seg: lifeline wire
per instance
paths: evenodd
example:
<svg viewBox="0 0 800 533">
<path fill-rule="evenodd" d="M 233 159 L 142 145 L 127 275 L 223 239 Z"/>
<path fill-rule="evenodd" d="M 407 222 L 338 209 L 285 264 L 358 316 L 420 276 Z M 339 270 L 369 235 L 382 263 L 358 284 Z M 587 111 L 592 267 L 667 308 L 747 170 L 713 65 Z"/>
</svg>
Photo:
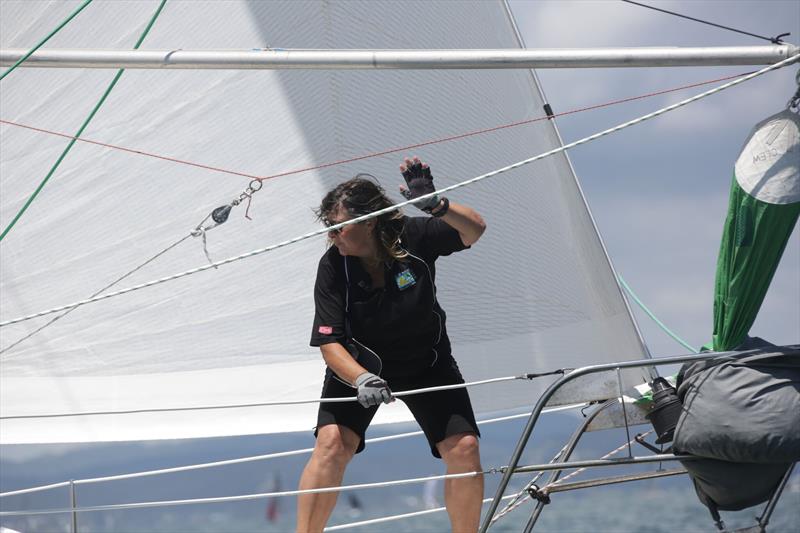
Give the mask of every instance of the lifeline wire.
<svg viewBox="0 0 800 533">
<path fill-rule="evenodd" d="M 335 166 L 436 144 L 458 140 L 474 136 L 533 123 L 546 120 L 634 101 L 737 78 L 753 72 L 747 72 L 734 75 L 681 86 L 631 97 L 616 100 L 590 106 L 515 122 L 422 142 L 401 147 L 371 153 L 347 159 L 330 162 L 315 166 L 291 170 L 267 176 L 259 176 L 179 159 L 83 138 L 79 138 L 62 133 L 6 120 L 0 119 L 0 123 L 42 133 L 61 137 L 99 146 L 203 169 L 226 174 L 244 177 L 254 180 L 262 181 Z"/>
<path fill-rule="evenodd" d="M 136 472 L 95 478 L 88 478 L 33 487 L 0 493 L 0 498 L 44 491 L 67 486 L 71 484 L 78 485 L 90 484 L 151 476 L 210 468 L 286 457 L 307 454 L 312 452 L 313 448 L 300 449 L 255 456 L 245 457 L 162 469 Z M 410 432 L 366 439 L 365 444 L 373 444 L 410 437 L 423 435 L 423 431 Z M 479 426 L 528 417 L 530 413 L 521 413 L 519 414 L 478 421 Z M 543 409 L 543 414 L 569 410 L 588 405 L 589 404 L 581 403 Z"/>
<path fill-rule="evenodd" d="M 376 524 L 380 523 L 393 521 L 441 512 L 446 510 L 446 507 L 438 507 L 431 509 L 427 509 L 419 511 L 388 516 L 356 522 L 341 524 L 324 528 L 323 531 L 333 531 Z M 482 505 L 491 502 L 494 498 L 486 498 L 482 500 Z M 514 496 L 512 495 L 501 497 L 501 501 L 512 498 Z"/>
<path fill-rule="evenodd" d="M 749 80 L 790 64 L 800 59 L 800 53 L 751 74 L 661 109 L 608 129 L 519 162 L 461 182 L 395 205 L 287 240 L 279 243 L 186 271 L 111 293 L 7 321 L 0 323 L 0 327 L 28 320 L 88 303 L 102 300 L 197 273 L 226 264 L 281 248 L 312 237 L 326 234 L 331 231 L 353 224 L 357 224 L 422 200 L 482 181 L 486 179 L 589 142 L 645 121 Z"/>
<path fill-rule="evenodd" d="M 670 11 L 630 0 L 622 0 L 623 2 L 645 8 L 650 9 L 697 22 L 738 33 L 754 37 L 768 41 L 774 44 L 782 44 L 781 37 L 788 36 L 791 34 L 789 33 L 782 34 L 775 37 L 767 37 L 741 30 L 736 29 L 704 20 L 692 17 L 675 12 Z"/>
<path fill-rule="evenodd" d="M 639 306 L 660 328 L 672 338 L 684 347 L 694 353 L 700 353 L 698 350 L 690 345 L 673 332 L 655 316 L 647 306 L 641 301 L 633 290 L 629 286 L 622 276 L 618 275 L 618 279 L 620 283 Z"/>
<path fill-rule="evenodd" d="M 85 0 L 83 4 L 81 5 L 70 15 L 44 38 L 25 54 L 13 65 L 0 75 L 0 80 L 4 79 L 9 74 L 25 61 L 59 31 L 65 26 L 87 6 L 93 0 Z"/>
<path fill-rule="evenodd" d="M 244 404 L 162 408 L 143 409 L 70 413 L 60 413 L 33 415 L 21 415 L 0 417 L 1 420 L 54 418 L 61 418 L 81 416 L 113 415 L 164 412 L 175 412 L 209 410 L 229 409 L 319 403 L 341 403 L 358 401 L 356 397 L 347 397 L 345 398 L 318 398 L 298 400 L 263 402 Z M 507 381 L 526 379 L 532 379 L 528 376 L 538 377 L 540 375 L 527 374 L 518 376 L 509 376 L 457 384 L 424 388 L 394 393 L 393 397 L 402 397 L 425 393 L 464 388 L 474 386 Z M 551 375 L 547 373 L 541 375 Z"/>
<path fill-rule="evenodd" d="M 0 235 L 0 243 L 21 217 L 36 198 L 58 168 L 75 143 L 75 139 L 81 135 L 104 103 L 122 75 L 125 70 L 120 68 L 102 96 L 79 129 L 72 140 L 68 144 L 45 177 L 13 219 Z M 138 49 L 149 32 L 162 11 L 167 0 L 162 0 L 159 6 L 143 32 L 134 46 L 134 50 Z"/>
<path fill-rule="evenodd" d="M 448 474 L 405 479 L 383 482 L 379 482 L 312 489 L 250 494 L 234 496 L 157 501 L 123 504 L 116 504 L 70 508 L 54 509 L 44 509 L 25 511 L 0 511 L 0 516 L 9 516 L 55 514 L 141 508 L 145 508 L 239 501 L 245 501 L 275 497 L 298 496 L 296 495 L 349 491 L 421 483 L 433 480 L 445 479 L 459 479 L 499 473 L 499 471 L 493 469 L 484 471 L 477 471 L 454 474 Z"/>
<path fill-rule="evenodd" d="M 234 496 L 155 501 L 124 504 L 119 504 L 53 509 L 40 509 L 25 511 L 0 511 L 0 517 L 5 516 L 56 514 L 156 507 L 172 506 L 239 501 L 247 501 L 266 498 L 277 497 L 295 496 L 305 494 L 337 492 L 413 484 L 442 479 L 459 479 L 491 474 L 503 473 L 509 468 L 506 466 L 487 470 L 403 479 L 385 482 L 380 482 L 290 491 L 249 494 Z M 696 459 L 696 457 L 687 455 L 654 455 L 656 456 L 634 458 L 637 464 L 644 463 Z M 612 466 L 617 464 L 617 460 L 595 460 L 593 461 L 577 461 L 573 463 L 558 463 L 549 466 L 558 466 L 562 469 L 571 468 L 578 464 L 593 466 Z M 551 471 L 556 468 L 546 468 Z M 513 472 L 525 472 L 522 470 Z"/>
</svg>

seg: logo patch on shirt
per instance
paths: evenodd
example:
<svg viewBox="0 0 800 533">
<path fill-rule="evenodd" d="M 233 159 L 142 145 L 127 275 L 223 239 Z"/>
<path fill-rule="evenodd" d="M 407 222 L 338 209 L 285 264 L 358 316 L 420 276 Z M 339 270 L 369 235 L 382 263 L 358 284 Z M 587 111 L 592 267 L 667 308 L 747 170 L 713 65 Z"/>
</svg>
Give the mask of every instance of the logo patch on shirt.
<svg viewBox="0 0 800 533">
<path fill-rule="evenodd" d="M 333 330 L 334 329 L 330 326 L 320 326 L 318 329 L 319 334 L 328 335 L 332 334 Z"/>
<path fill-rule="evenodd" d="M 416 284 L 416 281 L 413 273 L 410 269 L 406 269 L 396 275 L 396 283 L 399 290 L 403 290 L 408 288 Z"/>
</svg>

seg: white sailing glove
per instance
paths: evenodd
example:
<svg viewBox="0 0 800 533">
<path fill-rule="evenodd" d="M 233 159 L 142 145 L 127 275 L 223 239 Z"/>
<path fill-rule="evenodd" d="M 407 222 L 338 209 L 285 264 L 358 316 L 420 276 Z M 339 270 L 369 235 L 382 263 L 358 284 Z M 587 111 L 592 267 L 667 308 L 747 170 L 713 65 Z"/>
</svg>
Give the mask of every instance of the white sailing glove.
<svg viewBox="0 0 800 533">
<path fill-rule="evenodd" d="M 355 384 L 358 390 L 357 397 L 360 404 L 366 408 L 379 405 L 381 403 L 389 403 L 395 400 L 390 389 L 385 381 L 376 375 L 369 372 L 365 372 L 356 377 Z"/>
</svg>

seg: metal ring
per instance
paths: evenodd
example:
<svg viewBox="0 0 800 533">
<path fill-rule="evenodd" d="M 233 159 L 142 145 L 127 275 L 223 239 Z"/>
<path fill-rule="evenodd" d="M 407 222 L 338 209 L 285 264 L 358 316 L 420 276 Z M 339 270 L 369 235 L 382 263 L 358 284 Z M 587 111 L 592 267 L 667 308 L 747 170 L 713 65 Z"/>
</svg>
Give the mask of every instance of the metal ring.
<svg viewBox="0 0 800 533">
<path fill-rule="evenodd" d="M 251 192 L 256 192 L 260 190 L 263 186 L 263 181 L 258 179 L 253 179 L 250 183 L 247 189 L 253 191 Z M 253 184 L 257 184 L 257 188 L 255 185 Z"/>
</svg>

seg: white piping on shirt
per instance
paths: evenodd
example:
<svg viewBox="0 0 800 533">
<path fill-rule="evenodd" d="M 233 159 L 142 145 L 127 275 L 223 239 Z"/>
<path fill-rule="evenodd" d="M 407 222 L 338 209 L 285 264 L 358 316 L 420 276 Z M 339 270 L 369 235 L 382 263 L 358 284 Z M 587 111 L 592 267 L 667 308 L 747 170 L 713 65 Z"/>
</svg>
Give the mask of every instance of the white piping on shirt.
<svg viewBox="0 0 800 533">
<path fill-rule="evenodd" d="M 435 291 L 434 281 L 431 270 L 426 261 L 412 254 L 407 249 L 403 249 L 409 256 L 416 259 L 424 264 L 428 272 L 430 281 L 434 307 L 438 304 Z M 438 330 L 437 339 L 434 346 L 440 343 L 442 331 L 442 319 L 440 314 L 433 309 L 433 313 L 436 314 L 438 321 Z M 433 347 L 432 347 L 435 357 L 431 365 L 432 368 L 438 360 L 438 351 Z"/>
<path fill-rule="evenodd" d="M 347 256 L 341 256 L 343 257 L 346 280 L 346 306 L 345 310 L 346 314 L 345 320 L 349 320 L 349 298 L 350 284 L 349 271 L 347 261 Z M 377 360 L 379 365 L 377 374 L 379 377 L 383 367 L 382 359 L 376 352 L 366 345 L 352 336 L 352 340 L 373 354 Z M 341 379 L 334 373 L 332 374 L 336 379 L 345 384 L 354 388 L 352 384 L 348 383 Z"/>
</svg>

